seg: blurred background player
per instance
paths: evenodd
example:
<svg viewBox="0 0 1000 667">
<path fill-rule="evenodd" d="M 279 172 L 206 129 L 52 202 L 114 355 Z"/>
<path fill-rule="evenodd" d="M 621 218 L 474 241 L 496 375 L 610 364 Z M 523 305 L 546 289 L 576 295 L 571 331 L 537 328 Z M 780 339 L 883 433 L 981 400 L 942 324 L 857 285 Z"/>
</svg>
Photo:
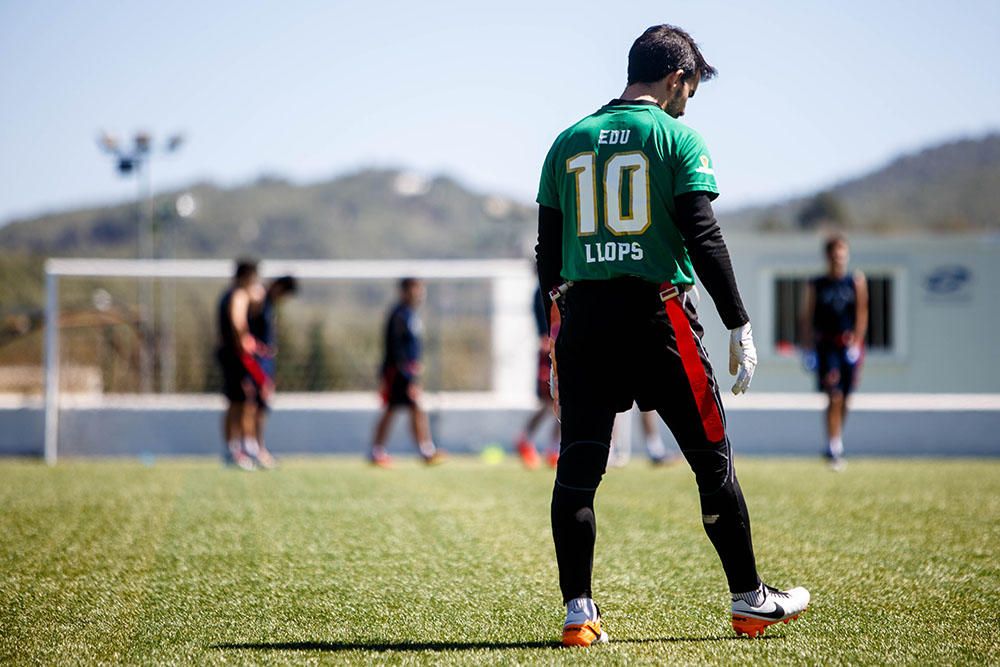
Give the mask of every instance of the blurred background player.
<svg viewBox="0 0 1000 667">
<path fill-rule="evenodd" d="M 251 302 L 248 319 L 248 329 L 255 339 L 256 348 L 254 358 L 266 377 L 266 382 L 273 390 L 275 383 L 277 344 L 277 307 L 283 299 L 297 292 L 298 287 L 297 280 L 292 276 L 283 276 L 271 281 L 259 298 Z M 265 396 L 263 392 L 258 392 L 254 430 L 256 450 L 250 449 L 247 453 L 256 460 L 257 464 L 266 469 L 275 467 L 275 461 L 264 441 L 264 430 L 270 398 Z"/>
<path fill-rule="evenodd" d="M 223 393 L 229 403 L 224 417 L 223 430 L 225 444 L 224 460 L 246 470 L 254 469 L 254 459 L 249 453 L 258 449 L 256 435 L 256 418 L 258 399 L 266 401 L 271 391 L 269 380 L 256 359 L 257 343 L 249 329 L 248 316 L 251 302 L 263 300 L 263 289 L 258 280 L 257 262 L 249 260 L 238 260 L 232 284 L 220 297 L 217 310 L 218 326 L 218 344 L 216 355 L 223 377 Z"/>
<path fill-rule="evenodd" d="M 400 301 L 390 311 L 385 327 L 384 358 L 381 369 L 381 394 L 384 406 L 376 425 L 370 457 L 373 464 L 382 467 L 391 466 L 391 458 L 386 451 L 386 443 L 395 409 L 402 406 L 408 410 L 413 438 L 424 461 L 429 464 L 440 463 L 443 459 L 443 452 L 438 451 L 431 437 L 428 416 L 421 404 L 422 341 L 423 327 L 417 311 L 425 299 L 426 291 L 423 282 L 415 278 L 403 278 L 399 284 Z"/>
<path fill-rule="evenodd" d="M 848 274 L 849 248 L 846 238 L 838 235 L 830 238 L 825 245 L 826 273 L 810 280 L 805 290 L 800 327 L 807 346 L 805 354 L 814 358 L 819 390 L 827 394 L 828 400 L 825 416 L 827 442 L 824 454 L 834 470 L 841 470 L 846 464 L 844 457 L 843 430 L 848 409 L 848 397 L 854 388 L 863 358 L 868 321 L 868 291 L 866 278 L 860 270 Z"/>
<path fill-rule="evenodd" d="M 680 456 L 672 453 L 667 449 L 659 430 L 654 411 L 640 411 L 640 424 L 642 431 L 642 436 L 649 462 L 653 467 L 670 466 L 680 462 Z M 612 442 L 609 456 L 608 465 L 614 467 L 623 467 L 630 462 L 631 454 L 631 424 L 633 409 L 617 415 L 612 433 Z"/>
<path fill-rule="evenodd" d="M 545 458 L 550 466 L 555 467 L 558 459 L 558 444 L 560 435 L 559 422 L 555 419 L 552 411 L 553 403 L 550 385 L 551 357 L 551 344 L 545 312 L 544 300 L 540 288 L 536 288 L 533 303 L 533 311 L 539 340 L 536 385 L 536 394 L 540 403 L 538 408 L 531 415 L 516 440 L 516 449 L 525 466 L 530 469 L 537 468 L 541 460 L 533 438 L 536 430 L 550 415 L 553 419 L 553 424 L 550 441 L 545 452 Z"/>
</svg>

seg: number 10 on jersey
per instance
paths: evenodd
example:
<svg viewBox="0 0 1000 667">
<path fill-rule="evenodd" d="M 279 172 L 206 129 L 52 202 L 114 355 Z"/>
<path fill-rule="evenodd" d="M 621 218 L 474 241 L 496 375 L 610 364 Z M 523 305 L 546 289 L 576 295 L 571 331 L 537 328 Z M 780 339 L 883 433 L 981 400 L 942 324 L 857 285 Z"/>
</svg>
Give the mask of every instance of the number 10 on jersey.
<svg viewBox="0 0 1000 667">
<path fill-rule="evenodd" d="M 604 224 L 615 236 L 644 234 L 650 223 L 650 205 L 648 159 L 641 151 L 615 153 L 605 163 L 602 181 L 604 208 L 603 212 Z M 597 233 L 597 187 L 595 171 L 596 156 L 594 152 L 584 152 L 567 159 L 567 173 L 575 174 L 578 229 L 579 237 Z"/>
</svg>

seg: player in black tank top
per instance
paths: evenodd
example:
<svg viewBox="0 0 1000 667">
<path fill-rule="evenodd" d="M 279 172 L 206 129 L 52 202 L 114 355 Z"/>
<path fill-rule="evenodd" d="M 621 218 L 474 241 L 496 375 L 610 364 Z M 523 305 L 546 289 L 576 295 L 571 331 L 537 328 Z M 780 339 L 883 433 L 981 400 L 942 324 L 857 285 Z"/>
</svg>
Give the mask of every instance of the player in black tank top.
<svg viewBox="0 0 1000 667">
<path fill-rule="evenodd" d="M 853 390 L 862 361 L 868 316 L 868 298 L 867 283 L 861 271 L 848 272 L 849 248 L 846 239 L 835 235 L 825 245 L 827 268 L 826 274 L 812 278 L 807 287 L 802 312 L 803 339 L 815 354 L 819 390 L 827 394 L 828 402 L 825 414 L 827 441 L 824 454 L 835 471 L 844 468 L 843 429 L 847 413 L 849 395 Z"/>
<path fill-rule="evenodd" d="M 239 262 L 231 286 L 220 298 L 217 311 L 218 339 L 216 357 L 221 369 L 224 395 L 228 404 L 223 422 L 224 444 L 224 460 L 246 470 L 255 468 L 257 396 L 268 392 L 266 378 L 253 357 L 256 345 L 248 327 L 248 314 L 254 291 L 259 288 L 256 263 L 244 260 Z"/>
</svg>

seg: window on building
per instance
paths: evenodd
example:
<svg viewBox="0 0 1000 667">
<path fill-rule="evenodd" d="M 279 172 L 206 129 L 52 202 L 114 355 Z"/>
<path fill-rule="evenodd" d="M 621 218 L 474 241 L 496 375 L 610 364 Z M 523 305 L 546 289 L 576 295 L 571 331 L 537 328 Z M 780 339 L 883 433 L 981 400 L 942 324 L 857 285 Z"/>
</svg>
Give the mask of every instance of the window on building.
<svg viewBox="0 0 1000 667">
<path fill-rule="evenodd" d="M 780 276 L 775 279 L 774 288 L 774 343 L 777 350 L 786 351 L 803 345 L 799 324 L 804 292 L 809 279 L 801 276 Z M 892 351 L 894 339 L 893 324 L 893 279 L 891 275 L 875 274 L 867 276 L 869 292 L 869 323 L 866 339 L 866 348 L 875 351 Z"/>
</svg>

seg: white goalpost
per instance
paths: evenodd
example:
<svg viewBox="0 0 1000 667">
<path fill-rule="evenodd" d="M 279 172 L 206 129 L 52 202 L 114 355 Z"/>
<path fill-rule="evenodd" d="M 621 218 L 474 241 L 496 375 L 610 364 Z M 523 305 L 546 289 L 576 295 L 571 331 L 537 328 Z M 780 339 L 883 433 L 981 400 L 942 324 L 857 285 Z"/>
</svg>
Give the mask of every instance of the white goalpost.
<svg viewBox="0 0 1000 667">
<path fill-rule="evenodd" d="M 265 260 L 260 263 L 260 275 L 265 279 L 282 275 L 293 275 L 302 283 L 337 283 L 396 280 L 408 276 L 450 284 L 460 292 L 466 284 L 487 285 L 488 317 L 474 326 L 482 326 L 489 338 L 489 379 L 487 391 L 480 396 L 480 403 L 499 405 L 531 402 L 536 364 L 536 334 L 532 316 L 532 294 L 536 281 L 531 263 L 524 260 Z M 63 315 L 60 298 L 66 282 L 73 279 L 183 282 L 203 280 L 218 286 L 232 277 L 235 263 L 227 260 L 126 260 L 104 259 L 50 259 L 45 263 L 46 289 L 44 356 L 44 457 L 47 464 L 55 464 L 59 454 L 61 387 L 60 369 L 64 351 L 60 336 L 60 322 Z M 214 340 L 203 340 L 203 346 L 214 346 Z M 161 392 L 170 387 L 168 383 L 161 386 Z"/>
</svg>

